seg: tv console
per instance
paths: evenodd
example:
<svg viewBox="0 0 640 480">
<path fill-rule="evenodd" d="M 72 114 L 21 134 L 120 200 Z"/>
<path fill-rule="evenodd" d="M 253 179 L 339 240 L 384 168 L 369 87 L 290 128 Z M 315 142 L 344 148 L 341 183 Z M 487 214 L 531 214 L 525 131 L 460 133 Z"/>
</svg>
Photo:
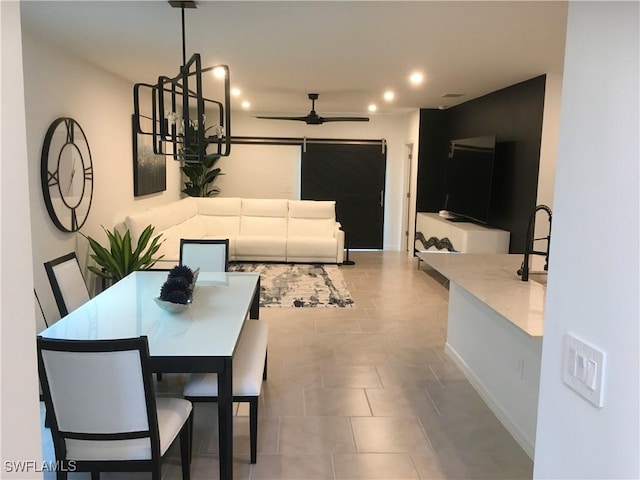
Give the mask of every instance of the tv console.
<svg viewBox="0 0 640 480">
<path fill-rule="evenodd" d="M 452 222 L 436 213 L 417 212 L 416 217 L 416 233 L 415 250 L 419 252 L 430 251 L 436 251 L 446 252 L 453 251 L 461 253 L 509 253 L 510 232 L 465 221 L 457 222 Z"/>
</svg>

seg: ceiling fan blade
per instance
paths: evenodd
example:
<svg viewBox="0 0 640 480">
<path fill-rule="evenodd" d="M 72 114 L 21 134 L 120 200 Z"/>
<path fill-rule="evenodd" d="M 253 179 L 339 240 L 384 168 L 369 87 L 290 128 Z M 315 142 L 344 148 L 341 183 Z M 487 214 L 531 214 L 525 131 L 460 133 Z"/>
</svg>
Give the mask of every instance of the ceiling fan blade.
<svg viewBox="0 0 640 480">
<path fill-rule="evenodd" d="M 325 122 L 368 122 L 370 119 L 367 117 L 322 117 L 322 121 Z"/>
<path fill-rule="evenodd" d="M 266 116 L 256 116 L 255 118 L 261 119 L 282 120 L 304 121 L 306 122 L 307 118 L 306 116 L 300 117 L 286 117 Z"/>
</svg>

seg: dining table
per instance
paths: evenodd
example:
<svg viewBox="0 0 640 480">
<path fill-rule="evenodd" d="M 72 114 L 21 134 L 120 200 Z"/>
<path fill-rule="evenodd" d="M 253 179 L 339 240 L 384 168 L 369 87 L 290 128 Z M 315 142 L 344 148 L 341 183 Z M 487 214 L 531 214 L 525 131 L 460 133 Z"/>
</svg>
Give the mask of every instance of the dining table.
<svg viewBox="0 0 640 480">
<path fill-rule="evenodd" d="M 241 272 L 199 272 L 193 291 L 192 302 L 178 311 L 169 311 L 157 300 L 162 286 L 168 277 L 168 270 L 146 270 L 131 273 L 43 331 L 39 335 L 46 338 L 88 340 L 114 339 L 147 336 L 152 370 L 157 373 L 216 373 L 218 381 L 219 466 L 221 479 L 233 479 L 233 389 L 232 368 L 234 352 L 245 321 L 259 320 L 260 274 Z"/>
</svg>

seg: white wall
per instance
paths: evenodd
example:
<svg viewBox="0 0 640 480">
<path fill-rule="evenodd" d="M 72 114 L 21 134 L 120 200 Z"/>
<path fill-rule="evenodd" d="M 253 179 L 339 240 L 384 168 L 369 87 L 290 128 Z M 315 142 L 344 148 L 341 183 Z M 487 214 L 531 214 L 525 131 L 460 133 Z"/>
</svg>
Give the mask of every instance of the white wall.
<svg viewBox="0 0 640 480">
<path fill-rule="evenodd" d="M 640 367 L 639 255 L 640 184 L 639 117 L 640 52 L 639 25 L 640 5 L 636 2 L 571 2 L 569 6 L 559 145 L 554 202 L 554 226 L 548 283 L 534 474 L 535 478 L 640 479 L 640 374 Z M 562 340 L 568 332 L 605 352 L 607 364 L 604 381 L 604 408 L 595 408 L 561 382 Z"/>
<path fill-rule="evenodd" d="M 67 54 L 42 41 L 34 34 L 23 30 L 24 83 L 26 116 L 31 216 L 35 286 L 49 322 L 60 317 L 42 263 L 76 249 L 82 264 L 86 263 L 86 242 L 82 236 L 58 231 L 49 218 L 40 187 L 40 158 L 44 137 L 50 124 L 59 116 L 73 117 L 82 127 L 87 137 L 91 151 L 94 169 L 94 194 L 90 215 L 81 232 L 106 242 L 101 224 L 110 229 L 128 213 L 171 201 L 180 197 L 179 162 L 167 159 L 167 191 L 134 199 L 133 185 L 131 114 L 133 110 L 133 86 L 128 82 Z M 86 277 L 91 287 L 95 281 L 95 276 L 89 272 Z"/>
<path fill-rule="evenodd" d="M 416 227 L 415 223 L 416 213 L 417 191 L 417 177 L 418 169 L 419 147 L 420 112 L 418 110 L 410 114 L 406 143 L 412 146 L 412 156 L 409 163 L 410 164 L 409 181 L 409 189 L 403 195 L 409 194 L 409 199 L 408 224 L 407 226 L 408 234 L 406 238 L 406 245 L 402 248 L 408 251 L 409 256 L 413 256 L 414 252 L 415 235 Z"/>
<path fill-rule="evenodd" d="M 273 198 L 300 199 L 300 163 L 301 147 L 295 146 L 269 145 L 232 145 L 231 156 L 221 158 L 216 166 L 220 167 L 224 174 L 215 183 L 221 190 L 220 196 L 250 198 Z"/>
<path fill-rule="evenodd" d="M 29 226 L 27 155 L 27 141 L 25 133 L 25 112 L 23 98 L 23 76 L 19 2 L 2 1 L 0 5 L 2 71 L 1 76 L 1 89 L 2 107 L 1 111 L 0 212 L 2 234 L 0 238 L 0 335 L 1 339 L 0 358 L 1 373 L 0 422 L 0 464 L 2 478 L 42 478 L 42 474 L 34 471 L 15 473 L 7 472 L 5 461 L 32 461 L 39 465 L 42 461 L 39 416 L 38 387 L 35 348 L 35 324 L 31 248 L 31 234 Z"/>
<path fill-rule="evenodd" d="M 232 136 L 238 136 L 331 138 L 354 139 L 378 139 L 385 138 L 387 142 L 387 160 L 385 202 L 384 248 L 388 250 L 399 250 L 401 245 L 403 199 L 406 164 L 406 143 L 410 141 L 417 145 L 417 127 L 414 118 L 417 114 L 389 115 L 370 115 L 370 122 L 354 123 L 343 122 L 320 125 L 307 125 L 302 122 L 291 122 L 271 120 L 261 120 L 242 112 L 233 112 L 232 121 Z M 288 152 L 293 152 L 292 147 L 262 146 L 253 146 L 233 145 L 231 155 L 217 163 L 226 175 L 220 180 L 221 196 L 242 196 L 245 191 L 263 192 L 265 196 L 286 196 L 283 190 L 287 188 L 296 189 L 291 176 L 292 158 Z M 242 179 L 231 178 L 241 171 Z M 240 166 L 234 165 L 233 162 L 239 162 Z"/>
<path fill-rule="evenodd" d="M 553 192 L 554 188 L 559 136 L 560 115 L 562 91 L 562 76 L 557 74 L 549 73 L 546 76 L 544 107 L 542 126 L 540 153 L 540 157 L 537 200 L 537 204 L 546 204 L 553 209 Z"/>
</svg>

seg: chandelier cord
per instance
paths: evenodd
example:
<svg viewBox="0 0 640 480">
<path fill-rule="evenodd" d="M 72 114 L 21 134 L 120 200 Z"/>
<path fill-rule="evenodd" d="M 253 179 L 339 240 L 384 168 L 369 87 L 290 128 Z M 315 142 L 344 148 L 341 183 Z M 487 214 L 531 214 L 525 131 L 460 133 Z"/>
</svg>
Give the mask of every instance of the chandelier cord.
<svg viewBox="0 0 640 480">
<path fill-rule="evenodd" d="M 185 14 L 184 3 L 181 7 L 182 33 L 182 54 L 183 60 L 182 65 L 185 66 L 186 64 L 186 44 L 185 23 Z"/>
</svg>

